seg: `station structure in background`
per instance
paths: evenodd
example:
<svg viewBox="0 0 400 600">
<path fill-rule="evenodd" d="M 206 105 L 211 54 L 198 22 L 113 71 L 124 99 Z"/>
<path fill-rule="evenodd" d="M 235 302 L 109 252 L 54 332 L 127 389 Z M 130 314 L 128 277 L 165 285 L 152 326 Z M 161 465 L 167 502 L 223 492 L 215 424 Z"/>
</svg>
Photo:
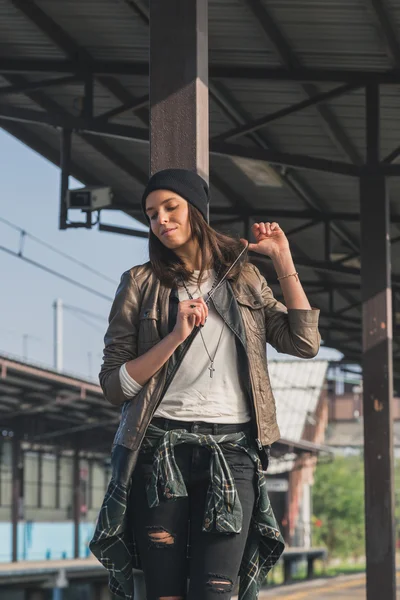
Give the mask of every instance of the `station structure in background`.
<svg viewBox="0 0 400 600">
<path fill-rule="evenodd" d="M 50 3 L 43 0 L 1 0 L 2 40 L 0 55 L 0 126 L 61 167 L 60 228 L 78 226 L 143 236 L 143 231 L 120 229 L 103 222 L 95 223 L 92 211 L 85 211 L 85 221 L 76 224 L 67 203 L 69 174 L 90 188 L 111 188 L 109 208 L 117 208 L 141 220 L 140 195 L 149 173 L 172 165 L 195 169 L 211 182 L 210 224 L 248 237 L 253 220 L 278 220 L 290 238 L 295 261 L 311 304 L 321 307 L 321 331 L 325 344 L 343 351 L 345 361 L 363 366 L 363 398 L 368 599 L 395 599 L 395 558 L 392 413 L 393 385 L 400 386 L 400 347 L 395 335 L 399 327 L 400 256 L 398 252 L 400 212 L 399 196 L 400 60 L 400 0 L 367 0 L 363 6 L 354 0 L 346 3 L 262 0 L 186 0 L 127 0 L 116 3 Z M 252 256 L 278 295 L 279 290 L 270 260 Z"/>
</svg>

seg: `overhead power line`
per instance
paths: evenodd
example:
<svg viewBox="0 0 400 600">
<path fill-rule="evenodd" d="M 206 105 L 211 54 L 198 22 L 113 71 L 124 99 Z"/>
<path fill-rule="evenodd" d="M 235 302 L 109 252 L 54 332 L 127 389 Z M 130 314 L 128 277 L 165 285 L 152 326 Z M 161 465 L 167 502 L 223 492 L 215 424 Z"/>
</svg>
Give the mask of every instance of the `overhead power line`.
<svg viewBox="0 0 400 600">
<path fill-rule="evenodd" d="M 39 268 L 44 271 L 72 284 L 99 297 L 108 301 L 112 301 L 112 298 L 102 293 L 97 290 L 79 282 L 75 280 L 36 261 L 34 261 L 26 257 L 21 254 L 10 249 L 0 245 L 0 250 L 20 259 L 35 267 Z"/>
<path fill-rule="evenodd" d="M 97 314 L 79 307 L 75 307 L 71 305 L 65 304 L 63 302 L 63 307 L 68 310 L 72 312 L 77 312 L 95 319 L 99 320 L 103 322 L 103 324 L 106 319 L 106 316 Z"/>
<path fill-rule="evenodd" d="M 0 216 L 0 221 L 11 228 L 19 232 L 21 236 L 30 238 L 37 243 L 48 249 L 79 266 L 84 269 L 101 278 L 117 286 L 117 282 L 100 272 L 79 260 L 63 252 L 46 242 L 40 238 L 28 232 L 22 228 L 1 217 Z"/>
<path fill-rule="evenodd" d="M 87 319 L 80 314 L 78 313 L 72 312 L 73 316 L 82 322 L 91 327 L 103 335 L 104 335 L 104 330 Z M 65 305 L 64 308 L 66 308 Z"/>
</svg>

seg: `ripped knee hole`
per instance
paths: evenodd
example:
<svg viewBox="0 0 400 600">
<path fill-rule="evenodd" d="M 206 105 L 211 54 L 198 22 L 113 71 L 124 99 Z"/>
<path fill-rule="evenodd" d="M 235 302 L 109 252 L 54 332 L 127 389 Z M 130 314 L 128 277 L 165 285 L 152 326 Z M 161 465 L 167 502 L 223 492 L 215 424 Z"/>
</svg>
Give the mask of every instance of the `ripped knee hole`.
<svg viewBox="0 0 400 600">
<path fill-rule="evenodd" d="M 218 593 L 223 593 L 232 591 L 233 585 L 233 581 L 228 578 L 224 577 L 220 575 L 213 574 L 209 574 L 209 578 L 207 582 L 207 586 L 215 592 Z"/>
<path fill-rule="evenodd" d="M 158 547 L 163 547 L 173 545 L 175 542 L 175 535 L 171 533 L 162 527 L 158 527 L 150 526 L 152 527 L 147 527 L 148 533 L 150 540 L 151 545 L 154 545 Z"/>
</svg>

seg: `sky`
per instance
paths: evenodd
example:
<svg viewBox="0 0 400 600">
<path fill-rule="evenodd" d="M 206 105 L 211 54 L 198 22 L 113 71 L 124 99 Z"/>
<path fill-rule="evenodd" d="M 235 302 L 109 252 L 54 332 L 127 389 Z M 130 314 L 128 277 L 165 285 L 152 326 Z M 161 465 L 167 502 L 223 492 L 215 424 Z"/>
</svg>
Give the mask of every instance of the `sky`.
<svg viewBox="0 0 400 600">
<path fill-rule="evenodd" d="M 6 354 L 54 368 L 54 301 L 59 298 L 63 304 L 63 371 L 96 381 L 101 361 L 104 335 L 112 299 L 122 273 L 133 266 L 148 261 L 147 240 L 93 230 L 81 229 L 58 230 L 60 172 L 58 168 L 14 138 L 0 129 L 1 184 L 0 205 L 0 219 L 4 219 L 51 246 L 98 272 L 102 277 L 70 261 L 25 235 L 22 248 L 24 256 L 82 284 L 90 287 L 107 297 L 102 298 L 40 269 L 0 249 L 0 354 Z M 19 253 L 21 234 L 0 220 L 0 246 Z M 141 224 L 120 212 L 103 211 L 102 222 L 135 228 L 146 228 Z M 317 358 L 339 358 L 341 354 L 323 347 Z M 81 187 L 80 183 L 70 178 L 70 187 Z M 93 317 L 77 312 L 76 308 L 92 313 Z M 270 348 L 269 357 L 276 358 L 277 354 Z M 78 212 L 76 220 L 81 219 Z"/>
</svg>

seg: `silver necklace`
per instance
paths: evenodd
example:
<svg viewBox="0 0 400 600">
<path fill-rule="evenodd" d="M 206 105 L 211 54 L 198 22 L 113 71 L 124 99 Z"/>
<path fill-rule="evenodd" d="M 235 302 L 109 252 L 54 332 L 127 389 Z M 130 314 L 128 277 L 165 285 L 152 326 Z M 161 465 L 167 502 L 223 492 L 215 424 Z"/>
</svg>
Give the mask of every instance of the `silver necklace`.
<svg viewBox="0 0 400 600">
<path fill-rule="evenodd" d="M 235 260 L 226 272 L 218 284 L 217 283 L 218 279 L 221 269 L 221 265 L 220 265 L 217 273 L 211 288 L 207 294 L 207 298 L 204 303 L 209 304 L 212 297 L 217 290 L 223 283 L 231 270 L 241 257 L 248 249 L 249 243 L 245 247 L 239 254 Z M 215 359 L 220 343 L 225 325 L 225 321 L 223 318 L 223 324 L 217 345 L 217 347 L 214 354 L 214 358 L 212 358 L 205 343 L 203 335 L 200 328 L 200 332 L 204 347 L 210 360 L 210 365 L 208 368 L 210 372 L 210 378 L 212 378 L 215 371 L 214 367 L 214 363 Z M 185 281 L 181 278 L 182 283 L 190 300 L 194 299 L 187 287 Z M 233 300 L 232 296 L 228 311 L 230 307 Z"/>
<path fill-rule="evenodd" d="M 212 378 L 215 371 L 214 364 L 216 356 L 222 337 L 223 331 L 225 326 L 225 322 L 223 319 L 223 323 L 215 352 L 214 353 L 214 357 L 211 356 L 204 339 L 204 337 L 201 328 L 200 333 L 204 347 L 206 351 L 210 361 L 210 365 L 208 368 L 210 372 L 210 377 Z M 208 293 L 208 297 L 205 301 L 207 305 L 211 298 L 211 293 L 215 287 L 218 280 L 219 274 L 219 270 L 215 278 L 211 289 Z M 182 278 L 182 282 L 189 299 L 193 300 L 194 298 L 187 287 L 185 282 Z M 198 288 L 199 292 L 201 293 L 199 286 Z"/>
</svg>

